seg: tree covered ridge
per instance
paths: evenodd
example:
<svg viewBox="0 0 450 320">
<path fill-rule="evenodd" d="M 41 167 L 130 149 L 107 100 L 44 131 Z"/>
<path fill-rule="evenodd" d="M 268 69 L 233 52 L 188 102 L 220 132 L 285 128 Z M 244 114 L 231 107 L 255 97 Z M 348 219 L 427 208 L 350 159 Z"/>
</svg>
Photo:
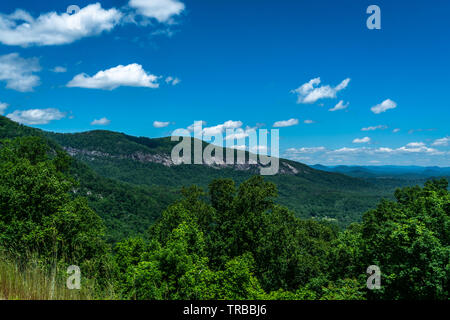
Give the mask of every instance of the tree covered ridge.
<svg viewBox="0 0 450 320">
<path fill-rule="evenodd" d="M 105 240 L 104 222 L 89 206 L 85 198 L 73 192 L 79 184 L 71 175 L 72 160 L 63 152 L 52 149 L 40 138 L 27 137 L 1 141 L 0 150 L 0 251 L 16 258 L 19 264 L 26 264 L 29 253 L 37 253 L 43 266 L 76 264 L 81 267 L 84 281 L 96 280 L 99 297 L 108 286 L 113 286 L 117 298 L 128 299 L 448 299 L 450 204 L 447 180 L 428 181 L 424 187 L 408 187 L 395 191 L 395 201 L 383 200 L 376 208 L 365 213 L 362 220 L 341 231 L 336 225 L 321 220 L 301 219 L 285 207 L 276 204 L 277 190 L 276 185 L 256 175 L 237 186 L 232 179 L 215 179 L 210 184 L 207 192 L 196 186 L 183 189 L 181 198 L 170 205 L 143 237 L 132 237 L 111 247 Z M 382 289 L 370 291 L 366 287 L 366 270 L 369 265 L 379 265 L 382 275 Z"/>
<path fill-rule="evenodd" d="M 157 157 L 170 155 L 170 151 L 177 142 L 171 142 L 169 138 L 152 139 L 143 137 L 135 137 L 116 132 L 100 130 L 70 134 L 48 132 L 18 124 L 0 115 L 0 139 L 27 136 L 38 136 L 43 138 L 52 150 L 86 150 L 90 152 L 73 153 L 70 174 L 80 183 L 75 191 L 88 199 L 89 206 L 99 214 L 106 224 L 108 244 L 141 234 L 160 216 L 165 208 L 181 196 L 179 192 L 181 186 L 197 185 L 206 189 L 213 179 L 230 178 L 238 185 L 257 174 L 257 170 L 237 170 L 233 167 L 215 168 L 203 165 L 192 165 L 166 166 L 160 163 L 141 161 L 132 156 L 136 153 L 142 155 L 152 154 Z M 421 184 L 425 181 L 386 181 L 384 178 L 382 184 L 313 169 L 301 163 L 282 159 L 282 162 L 296 169 L 297 174 L 281 174 L 265 178 L 269 181 L 275 183 L 279 192 L 276 202 L 294 211 L 296 216 L 306 219 L 311 218 L 333 220 L 341 227 L 346 227 L 353 222 L 360 221 L 362 213 L 375 206 L 381 198 L 391 198 L 396 187 L 408 184 Z M 203 141 L 203 148 L 209 145 Z M 288 168 L 282 164 L 280 169 Z"/>
</svg>

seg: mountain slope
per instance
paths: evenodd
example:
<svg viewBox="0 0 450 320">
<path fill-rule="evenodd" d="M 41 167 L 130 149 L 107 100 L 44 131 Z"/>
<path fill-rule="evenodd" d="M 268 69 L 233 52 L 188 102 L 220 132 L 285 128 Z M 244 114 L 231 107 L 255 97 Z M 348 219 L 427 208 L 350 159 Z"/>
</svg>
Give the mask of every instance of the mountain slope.
<svg viewBox="0 0 450 320">
<path fill-rule="evenodd" d="M 77 159 L 88 165 L 96 172 L 102 176 L 111 178 L 135 185 L 176 188 L 195 184 L 206 188 L 213 178 L 232 178 L 238 184 L 255 174 L 259 173 L 258 167 L 250 165 L 217 166 L 199 165 L 173 165 L 170 158 L 170 153 L 173 147 L 178 142 L 171 142 L 169 138 L 150 139 L 143 137 L 139 138 L 120 133 L 99 130 L 87 132 L 70 134 L 46 133 L 48 137 L 56 141 L 70 154 Z M 294 210 L 298 216 L 306 218 L 312 217 L 336 219 L 339 224 L 343 226 L 359 219 L 362 213 L 373 206 L 383 196 L 390 197 L 392 189 L 387 190 L 364 180 L 353 178 L 340 174 L 319 171 L 297 162 L 280 159 L 280 175 L 264 177 L 277 185 L 279 192 L 278 202 Z"/>
<path fill-rule="evenodd" d="M 18 124 L 0 115 L 0 139 L 31 135 L 40 136 L 47 140 L 54 148 L 63 148 L 74 158 L 72 173 L 80 182 L 79 190 L 75 190 L 88 198 L 91 205 L 104 220 L 108 228 L 109 240 L 114 241 L 145 231 L 167 206 L 175 200 L 181 187 L 195 184 L 205 188 L 215 178 L 232 178 L 238 184 L 259 172 L 258 166 L 249 164 L 228 166 L 206 165 L 172 165 L 169 154 L 176 142 L 171 142 L 169 138 L 152 139 L 141 137 L 135 137 L 120 133 L 100 130 L 80 133 L 66 134 L 47 132 Z M 341 174 L 321 171 L 297 162 L 280 159 L 280 174 L 265 177 L 277 185 L 279 192 L 278 202 L 292 209 L 298 216 L 331 219 L 343 226 L 360 219 L 363 212 L 374 207 L 381 197 L 390 197 L 394 186 L 386 188 L 362 179 L 349 177 Z"/>
</svg>

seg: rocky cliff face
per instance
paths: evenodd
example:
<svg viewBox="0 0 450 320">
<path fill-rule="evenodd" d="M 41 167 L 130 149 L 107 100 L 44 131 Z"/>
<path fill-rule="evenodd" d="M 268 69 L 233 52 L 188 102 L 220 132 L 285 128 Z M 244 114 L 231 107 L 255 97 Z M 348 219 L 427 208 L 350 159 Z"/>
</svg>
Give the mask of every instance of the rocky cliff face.
<svg viewBox="0 0 450 320">
<path fill-rule="evenodd" d="M 64 150 L 70 155 L 74 157 L 80 157 L 90 161 L 102 158 L 106 158 L 124 160 L 131 160 L 143 163 L 154 163 L 161 164 L 167 167 L 171 167 L 176 165 L 172 160 L 170 156 L 166 154 L 153 154 L 141 152 L 135 152 L 128 155 L 107 153 L 95 150 L 79 149 L 71 147 L 64 147 Z M 256 171 L 261 169 L 262 165 L 257 163 L 248 163 L 236 164 L 216 163 L 213 158 L 213 163 L 203 163 L 203 165 L 218 169 L 231 167 L 235 170 L 244 171 Z M 279 173 L 284 174 L 295 175 L 301 172 L 307 174 L 307 170 L 303 169 L 299 169 L 288 163 L 281 160 Z"/>
</svg>

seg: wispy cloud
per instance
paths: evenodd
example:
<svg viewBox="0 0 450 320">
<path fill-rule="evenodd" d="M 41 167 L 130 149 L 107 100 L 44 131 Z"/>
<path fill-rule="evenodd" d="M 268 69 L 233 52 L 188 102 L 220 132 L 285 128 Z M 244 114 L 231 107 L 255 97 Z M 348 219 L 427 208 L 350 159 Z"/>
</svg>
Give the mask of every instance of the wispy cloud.
<svg viewBox="0 0 450 320">
<path fill-rule="evenodd" d="M 176 78 L 169 76 L 167 78 L 166 76 L 165 82 L 168 84 L 170 84 L 174 86 L 180 83 L 182 81 L 179 78 L 175 77 Z"/>
<path fill-rule="evenodd" d="M 448 136 L 446 137 L 445 137 L 438 139 L 435 140 L 432 145 L 435 146 L 448 146 L 450 143 L 450 137 Z"/>
<path fill-rule="evenodd" d="M 104 126 L 109 125 L 111 121 L 105 117 L 102 118 L 93 120 L 91 123 L 91 125 Z"/>
<path fill-rule="evenodd" d="M 158 128 L 162 128 L 166 127 L 170 125 L 170 122 L 164 122 L 158 121 L 154 121 L 153 123 L 153 127 Z"/>
<path fill-rule="evenodd" d="M 297 103 L 313 103 L 321 99 L 330 98 L 336 98 L 337 93 L 347 87 L 350 81 L 350 78 L 344 79 L 341 83 L 334 87 L 328 85 L 320 86 L 321 80 L 319 77 L 313 79 L 296 89 L 290 92 L 297 94 Z"/>
<path fill-rule="evenodd" d="M 0 81 L 6 81 L 6 87 L 17 91 L 24 92 L 32 91 L 34 87 L 40 85 L 40 77 L 34 74 L 35 73 L 41 71 L 41 67 L 37 58 L 31 58 L 27 59 L 20 57 L 18 53 L 13 53 L 1 56 L 0 57 Z"/>
<path fill-rule="evenodd" d="M 300 122 L 299 121 L 298 119 L 291 118 L 293 119 L 278 121 L 273 124 L 273 127 L 288 127 L 296 125 Z"/>
<path fill-rule="evenodd" d="M 86 74 L 77 74 L 67 85 L 67 87 L 74 87 L 109 90 L 113 90 L 121 86 L 137 87 L 156 88 L 160 87 L 157 81 L 159 77 L 146 72 L 140 64 L 131 64 L 126 66 L 120 65 L 116 67 L 101 71 L 91 77 Z"/>
<path fill-rule="evenodd" d="M 58 66 L 54 67 L 54 68 L 49 71 L 51 71 L 55 73 L 63 73 L 67 72 L 67 68 L 61 66 Z"/>
<path fill-rule="evenodd" d="M 329 111 L 334 112 L 334 111 L 343 110 L 347 108 L 348 108 L 349 104 L 349 103 L 348 101 L 345 105 L 343 100 L 342 100 L 337 104 L 333 107 L 334 108 L 329 109 Z"/>
<path fill-rule="evenodd" d="M 390 99 L 386 99 L 380 104 L 376 105 L 371 108 L 371 111 L 376 114 L 379 114 L 387 111 L 388 110 L 393 109 L 397 107 L 397 103 Z"/>
<path fill-rule="evenodd" d="M 368 137 L 363 137 L 365 138 L 357 138 L 353 140 L 353 143 L 367 143 L 371 141 L 372 140 Z"/>
<path fill-rule="evenodd" d="M 361 129 L 361 131 L 371 131 L 380 130 L 384 130 L 388 128 L 388 126 L 384 125 L 378 125 L 376 126 L 372 126 L 366 127 Z"/>
<path fill-rule="evenodd" d="M 318 147 L 308 147 L 294 148 L 290 148 L 286 150 L 286 152 L 294 154 L 305 154 L 321 152 L 326 151 L 326 148 L 322 146 Z"/>
</svg>

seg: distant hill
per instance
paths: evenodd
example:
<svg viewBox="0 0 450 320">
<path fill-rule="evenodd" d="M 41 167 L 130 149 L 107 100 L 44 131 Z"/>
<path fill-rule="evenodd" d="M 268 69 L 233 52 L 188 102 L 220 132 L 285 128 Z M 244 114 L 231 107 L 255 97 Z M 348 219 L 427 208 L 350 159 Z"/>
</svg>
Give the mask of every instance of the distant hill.
<svg viewBox="0 0 450 320">
<path fill-rule="evenodd" d="M 205 189 L 214 178 L 231 178 L 238 184 L 252 176 L 259 173 L 258 166 L 248 164 L 227 166 L 209 165 L 174 165 L 170 159 L 170 153 L 176 142 L 171 142 L 169 138 L 160 138 L 154 139 L 130 136 L 122 133 L 100 130 L 79 133 L 65 134 L 48 132 L 18 124 L 0 115 L 0 139 L 31 135 L 44 137 L 53 148 L 63 149 L 73 157 L 72 173 L 78 180 L 81 186 L 74 191 L 87 197 L 91 205 L 105 221 L 110 241 L 116 241 L 132 235 L 144 232 L 170 203 L 179 197 L 179 191 L 184 186 L 197 185 Z M 410 184 L 423 183 L 425 179 L 406 180 L 392 179 L 381 182 L 363 176 L 350 177 L 357 169 L 337 173 L 326 167 L 313 168 L 297 162 L 280 158 L 280 171 L 278 175 L 265 177 L 277 185 L 279 192 L 277 202 L 293 210 L 298 217 L 332 220 L 342 227 L 359 220 L 364 212 L 374 207 L 381 198 L 391 198 L 393 190 L 397 187 Z M 203 142 L 203 147 L 209 145 Z"/>
<path fill-rule="evenodd" d="M 320 170 L 330 172 L 340 173 L 354 177 L 363 178 L 377 178 L 381 179 L 386 178 L 409 179 L 416 179 L 437 177 L 450 176 L 450 167 L 441 167 L 433 166 L 429 167 L 413 166 L 394 166 L 390 165 L 382 166 L 325 166 L 318 164 L 310 167 Z"/>
</svg>

